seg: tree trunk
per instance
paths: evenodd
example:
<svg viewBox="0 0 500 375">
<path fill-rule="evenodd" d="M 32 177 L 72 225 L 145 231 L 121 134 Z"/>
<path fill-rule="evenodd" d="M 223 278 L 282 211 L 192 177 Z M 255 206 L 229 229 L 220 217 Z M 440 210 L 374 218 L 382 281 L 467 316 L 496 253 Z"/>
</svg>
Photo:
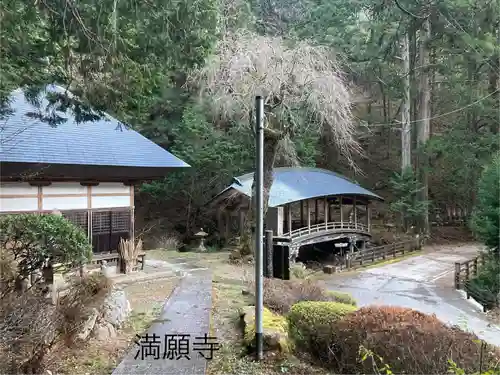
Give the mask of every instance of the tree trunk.
<svg viewBox="0 0 500 375">
<path fill-rule="evenodd" d="M 478 79 L 477 68 L 477 64 L 473 54 L 471 54 L 468 59 L 467 72 L 468 86 L 471 87 L 469 101 L 470 104 L 476 100 L 477 94 L 477 87 Z M 477 173 L 472 169 L 469 176 L 470 180 L 466 183 L 469 185 L 469 202 L 466 202 L 468 212 L 472 212 L 475 202 L 475 188 L 477 181 Z M 476 131 L 477 111 L 476 107 L 472 104 L 467 111 L 467 128 L 472 134 Z"/>
<path fill-rule="evenodd" d="M 273 131 L 265 127 L 264 132 L 264 157 L 263 200 L 263 215 L 265 219 L 268 208 L 270 191 L 273 181 L 273 169 L 277 154 L 279 141 L 284 135 L 283 133 Z M 256 199 L 256 177 L 255 175 L 256 171 L 254 171 L 254 176 L 252 186 L 252 195 L 250 205 L 245 220 L 244 228 L 240 244 L 240 251 L 241 255 L 249 255 L 254 253 L 255 249 L 255 240 L 254 236 L 256 225 L 256 217 L 255 213 Z"/>
<path fill-rule="evenodd" d="M 403 92 L 402 115 L 402 120 L 401 137 L 402 147 L 401 170 L 403 172 L 411 167 L 411 131 L 410 112 L 411 108 L 410 101 L 410 67 L 409 44 L 408 34 L 405 34 L 403 38 L 401 49 L 403 64 Z"/>
<path fill-rule="evenodd" d="M 419 61 L 420 77 L 419 87 L 420 95 L 420 100 L 417 141 L 418 145 L 418 163 L 420 180 L 422 187 L 421 191 L 419 195 L 420 201 L 424 202 L 428 202 L 428 159 L 425 148 L 430 135 L 430 98 L 429 65 L 430 61 L 429 54 L 429 48 L 428 44 L 430 39 L 430 21 L 428 16 L 422 23 L 420 31 Z M 425 234 L 429 234 L 430 230 L 429 223 L 428 207 L 426 207 L 421 217 L 420 230 Z"/>
<path fill-rule="evenodd" d="M 489 85 L 488 90 L 492 97 L 495 101 L 494 108 L 496 103 L 497 109 L 497 113 L 500 109 L 500 53 L 497 48 L 495 53 L 491 59 L 489 74 Z M 497 44 L 500 44 L 500 21 L 498 21 L 496 30 Z M 496 123 L 492 122 L 491 130 L 493 134 L 498 134 L 499 129 Z"/>
<path fill-rule="evenodd" d="M 410 28 L 409 35 L 409 43 L 410 63 L 410 67 L 411 103 L 411 123 L 412 128 L 411 149 L 416 151 L 417 142 L 416 131 L 418 125 L 416 121 L 418 117 L 417 109 L 418 107 L 418 98 L 417 91 L 418 93 L 415 71 L 416 62 L 417 54 L 417 42 L 415 21 L 413 20 Z"/>
</svg>

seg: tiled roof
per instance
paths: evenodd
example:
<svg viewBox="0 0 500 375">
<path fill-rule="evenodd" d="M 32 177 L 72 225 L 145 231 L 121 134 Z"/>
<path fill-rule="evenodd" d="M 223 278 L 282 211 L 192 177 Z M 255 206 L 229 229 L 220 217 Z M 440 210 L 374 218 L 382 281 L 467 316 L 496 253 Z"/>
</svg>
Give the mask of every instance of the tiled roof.
<svg viewBox="0 0 500 375">
<path fill-rule="evenodd" d="M 30 114 L 50 111 L 45 92 L 53 92 L 64 93 L 64 88 L 49 84 L 40 96 L 41 103 L 39 107 L 27 100 L 22 90 L 18 89 L 11 94 L 10 107 L 13 113 L 0 120 L 0 162 L 41 163 L 98 166 L 115 166 L 141 168 L 165 168 L 190 167 L 186 163 L 124 124 L 108 115 L 106 115 L 95 121 L 76 122 L 74 115 L 68 111 L 64 113 L 57 113 L 66 120 L 54 126 Z"/>
<path fill-rule="evenodd" d="M 373 200 L 384 200 L 381 197 L 348 180 L 348 179 L 336 173 L 324 169 L 297 167 L 295 168 L 274 168 L 274 180 L 271 189 L 269 199 L 269 207 L 275 207 L 289 203 L 316 197 L 346 195 L 354 195 L 363 196 Z M 248 196 L 251 196 L 253 177 L 253 173 L 249 173 L 242 176 L 235 178 L 233 184 L 223 191 L 221 194 L 231 189 L 234 189 Z"/>
</svg>

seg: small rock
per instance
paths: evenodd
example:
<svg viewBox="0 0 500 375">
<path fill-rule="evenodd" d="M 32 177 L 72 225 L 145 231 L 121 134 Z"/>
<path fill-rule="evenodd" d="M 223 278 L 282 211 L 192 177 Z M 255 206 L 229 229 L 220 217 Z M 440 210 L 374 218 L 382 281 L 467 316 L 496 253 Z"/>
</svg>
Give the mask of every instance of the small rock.
<svg viewBox="0 0 500 375">
<path fill-rule="evenodd" d="M 242 261 L 249 264 L 253 263 L 254 257 L 253 259 L 253 255 L 249 254 L 251 255 L 246 255 L 242 257 Z"/>
<path fill-rule="evenodd" d="M 97 309 L 93 308 L 90 315 L 87 320 L 82 329 L 82 331 L 76 336 L 81 340 L 86 340 L 89 336 L 93 330 L 95 326 L 97 318 L 99 314 Z"/>
<path fill-rule="evenodd" d="M 114 289 L 110 294 L 104 301 L 104 320 L 112 324 L 116 328 L 121 328 L 124 323 L 128 318 L 131 312 L 131 308 L 130 303 L 126 297 L 125 291 L 121 289 Z"/>
<path fill-rule="evenodd" d="M 229 259 L 232 260 L 239 260 L 243 257 L 238 249 L 236 249 L 232 251 L 231 252 L 229 255 Z"/>
<path fill-rule="evenodd" d="M 242 295 L 249 295 L 252 293 L 248 290 L 242 290 Z"/>
<path fill-rule="evenodd" d="M 117 335 L 116 331 L 114 327 L 111 323 L 107 322 L 103 322 L 95 326 L 94 333 L 95 337 L 100 341 L 105 341 L 116 337 Z"/>
<path fill-rule="evenodd" d="M 269 351 L 289 352 L 289 343 L 288 339 L 286 318 L 273 313 L 264 307 L 263 314 L 263 338 L 264 350 Z M 244 340 L 248 347 L 253 348 L 255 345 L 255 306 L 248 306 L 240 310 L 240 317 L 244 326 Z"/>
</svg>

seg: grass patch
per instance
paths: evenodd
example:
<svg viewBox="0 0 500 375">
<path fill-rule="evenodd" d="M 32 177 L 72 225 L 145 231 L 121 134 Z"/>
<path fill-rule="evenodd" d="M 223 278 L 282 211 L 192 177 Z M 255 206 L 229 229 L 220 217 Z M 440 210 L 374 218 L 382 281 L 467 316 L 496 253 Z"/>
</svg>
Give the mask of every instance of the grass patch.
<svg viewBox="0 0 500 375">
<path fill-rule="evenodd" d="M 132 312 L 124 327 L 117 332 L 117 336 L 105 342 L 99 341 L 93 338 L 86 342 L 70 348 L 65 346 L 53 350 L 47 361 L 49 370 L 54 374 L 96 374 L 100 375 L 111 374 L 123 357 L 134 344 L 135 335 L 144 333 L 159 315 L 163 305 L 177 284 L 178 279 L 166 279 L 130 284 L 124 288 L 132 308 Z"/>
<path fill-rule="evenodd" d="M 292 374 L 297 375 L 329 375 L 326 371 L 320 368 L 314 367 L 292 356 L 282 357 L 276 354 L 267 356 L 263 361 L 257 362 L 251 357 L 246 354 L 246 350 L 242 345 L 243 337 L 238 314 L 239 309 L 255 302 L 252 296 L 242 294 L 242 290 L 247 288 L 243 277 L 232 279 L 225 277 L 217 277 L 213 284 L 213 304 L 211 322 L 211 334 L 217 337 L 221 346 L 220 350 L 214 353 L 214 359 L 208 363 L 207 375 L 225 375 L 229 374 L 248 375 L 256 373 L 264 375 Z M 236 268 L 239 266 L 231 265 Z M 236 274 L 237 270 L 232 272 Z"/>
</svg>

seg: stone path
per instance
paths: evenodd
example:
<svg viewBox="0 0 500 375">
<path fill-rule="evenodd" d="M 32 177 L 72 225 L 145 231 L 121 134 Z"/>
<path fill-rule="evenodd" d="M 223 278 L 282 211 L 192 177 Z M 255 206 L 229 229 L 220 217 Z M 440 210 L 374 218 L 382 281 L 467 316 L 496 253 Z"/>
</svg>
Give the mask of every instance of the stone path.
<svg viewBox="0 0 500 375">
<path fill-rule="evenodd" d="M 188 274 L 186 275 L 167 301 L 158 319 L 156 319 L 148 331 L 149 339 L 142 338 L 141 345 L 135 345 L 111 374 L 116 375 L 129 375 L 133 374 L 150 375 L 205 375 L 207 362 L 197 351 L 193 350 L 193 342 L 200 342 L 195 337 L 202 337 L 206 334 L 210 335 L 210 318 L 212 303 L 212 275 L 208 270 L 198 271 L 195 276 Z M 189 344 L 189 354 L 190 360 L 183 358 L 168 359 L 168 349 L 176 349 L 172 345 L 177 345 L 177 355 L 184 354 L 181 346 L 183 342 L 177 337 L 166 347 L 165 335 L 190 335 Z M 154 337 L 156 337 L 156 343 L 152 343 Z M 142 353 L 145 358 L 140 358 Z"/>
</svg>

